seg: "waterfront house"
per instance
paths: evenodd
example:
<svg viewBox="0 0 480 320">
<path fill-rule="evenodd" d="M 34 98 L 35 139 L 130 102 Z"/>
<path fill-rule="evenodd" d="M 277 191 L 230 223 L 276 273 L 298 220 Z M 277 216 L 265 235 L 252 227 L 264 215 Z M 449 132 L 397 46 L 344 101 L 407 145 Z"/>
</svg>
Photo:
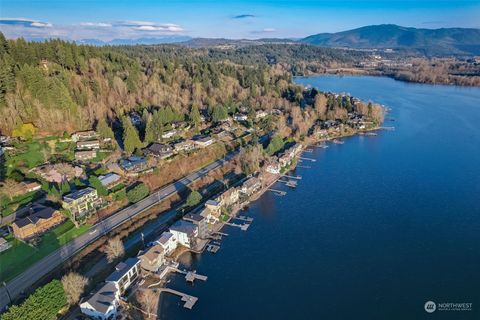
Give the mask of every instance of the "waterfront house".
<svg viewBox="0 0 480 320">
<path fill-rule="evenodd" d="M 94 148 L 94 150 L 76 151 L 75 154 L 75 159 L 81 161 L 89 160 L 94 158 L 97 156 L 97 152 Z"/>
<path fill-rule="evenodd" d="M 221 195 L 221 198 L 222 200 L 220 204 L 222 204 L 226 206 L 230 206 L 238 202 L 239 200 L 240 193 L 238 188 L 230 188 Z"/>
<path fill-rule="evenodd" d="M 2 237 L 0 237 L 0 253 L 7 250 L 11 247 L 11 244 L 6 240 Z"/>
<path fill-rule="evenodd" d="M 80 309 L 82 313 L 93 319 L 106 320 L 115 318 L 118 310 L 120 296 L 119 291 L 116 286 L 112 283 L 106 283 L 94 294 L 87 300 L 80 302 Z"/>
<path fill-rule="evenodd" d="M 41 235 L 53 227 L 61 223 L 65 218 L 63 214 L 57 210 L 53 208 L 45 206 L 41 204 L 34 204 L 28 208 L 28 215 L 22 218 L 16 220 L 12 225 L 12 229 L 14 234 L 16 238 L 24 240 L 29 239 L 33 237 Z"/>
<path fill-rule="evenodd" d="M 123 294 L 134 281 L 138 278 L 140 270 L 140 259 L 135 257 L 133 258 L 129 258 L 123 262 L 118 263 L 115 268 L 115 271 L 107 277 L 106 282 L 114 284 L 120 294 Z"/>
<path fill-rule="evenodd" d="M 173 155 L 172 147 L 166 144 L 154 143 L 153 143 L 143 150 L 143 151 L 145 155 L 151 155 L 158 158 L 163 159 L 167 158 Z"/>
<path fill-rule="evenodd" d="M 248 196 L 250 196 L 252 195 L 261 188 L 261 182 L 258 178 L 254 177 L 252 177 L 250 178 L 242 184 L 242 186 L 240 190 L 240 192 Z"/>
<path fill-rule="evenodd" d="M 214 143 L 214 139 L 212 137 L 208 136 L 196 136 L 198 137 L 194 137 L 193 140 L 196 145 L 201 148 L 204 148 L 213 144 Z"/>
<path fill-rule="evenodd" d="M 162 246 L 166 255 L 170 254 L 171 253 L 176 249 L 177 245 L 177 240 L 175 236 L 170 232 L 167 231 L 162 233 L 160 237 L 156 242 Z"/>
<path fill-rule="evenodd" d="M 119 165 L 124 172 L 129 173 L 138 173 L 146 170 L 148 167 L 147 161 L 142 157 L 136 156 L 131 156 L 129 157 L 124 159 L 120 159 L 119 164 Z"/>
<path fill-rule="evenodd" d="M 275 157 L 273 157 L 269 159 L 269 160 L 265 165 L 265 171 L 273 174 L 279 174 L 281 170 L 281 167 L 279 162 L 277 158 Z"/>
<path fill-rule="evenodd" d="M 185 141 L 180 141 L 173 144 L 174 151 L 178 153 L 179 152 L 187 152 L 195 149 L 196 147 L 195 143 L 191 140 L 183 140 Z"/>
<path fill-rule="evenodd" d="M 192 213 L 187 213 L 189 214 L 184 215 L 183 220 L 190 222 L 197 226 L 198 230 L 198 238 L 205 239 L 209 236 L 209 233 L 207 223 L 207 219 L 206 219 L 202 216 L 201 215 Z"/>
<path fill-rule="evenodd" d="M 74 219 L 78 221 L 78 220 L 95 211 L 101 204 L 101 199 L 98 197 L 96 189 L 89 187 L 73 192 L 63 197 L 63 208 L 67 209 L 72 215 Z"/>
<path fill-rule="evenodd" d="M 99 180 L 102 185 L 107 188 L 111 188 L 119 184 L 121 180 L 121 178 L 118 174 L 112 173 L 107 173 L 106 175 L 102 175 L 98 177 Z"/>
<path fill-rule="evenodd" d="M 100 141 L 98 140 L 90 140 L 86 141 L 78 141 L 76 145 L 76 147 L 78 150 L 82 150 L 99 149 L 100 147 Z"/>
<path fill-rule="evenodd" d="M 188 248 L 192 248 L 195 243 L 195 239 L 198 235 L 198 227 L 194 224 L 190 222 L 183 220 L 179 220 L 172 225 L 169 230 L 174 236 L 177 240 L 178 243 Z"/>
<path fill-rule="evenodd" d="M 85 131 L 75 132 L 71 137 L 74 142 L 81 141 L 96 139 L 97 138 L 97 134 L 96 132 L 92 130 L 87 130 L 89 131 Z"/>
<path fill-rule="evenodd" d="M 210 199 L 205 203 L 205 207 L 210 210 L 214 213 L 216 214 L 220 214 L 221 208 L 221 204 L 219 201 Z"/>
<path fill-rule="evenodd" d="M 158 271 L 160 267 L 164 264 L 165 259 L 165 251 L 162 245 L 156 244 L 148 249 L 146 252 L 139 256 L 140 261 L 140 265 L 143 270 L 154 273 Z"/>
</svg>

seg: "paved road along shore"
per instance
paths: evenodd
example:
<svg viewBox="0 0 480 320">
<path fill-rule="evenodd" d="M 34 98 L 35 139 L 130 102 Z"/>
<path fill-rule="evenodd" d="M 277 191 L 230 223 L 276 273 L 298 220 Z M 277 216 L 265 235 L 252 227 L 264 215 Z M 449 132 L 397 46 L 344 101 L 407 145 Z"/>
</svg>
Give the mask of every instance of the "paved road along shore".
<svg viewBox="0 0 480 320">
<path fill-rule="evenodd" d="M 28 269 L 5 285 L 0 287 L 0 311 L 10 303 L 8 292 L 13 300 L 28 288 L 34 285 L 36 282 L 59 266 L 89 244 L 114 229 L 134 216 L 178 192 L 186 189 L 189 184 L 209 173 L 209 172 L 222 166 L 227 161 L 231 160 L 239 151 L 233 151 L 227 155 L 222 159 L 218 160 L 203 168 L 153 193 L 141 201 L 122 210 L 93 226 L 90 231 L 74 239 L 70 242 L 51 253 L 37 262 Z"/>
</svg>

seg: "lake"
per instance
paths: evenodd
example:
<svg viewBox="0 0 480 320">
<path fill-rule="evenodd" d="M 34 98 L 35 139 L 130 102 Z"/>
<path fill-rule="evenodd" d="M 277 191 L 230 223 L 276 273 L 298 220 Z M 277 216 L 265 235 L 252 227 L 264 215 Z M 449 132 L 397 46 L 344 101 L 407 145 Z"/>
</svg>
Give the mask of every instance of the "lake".
<svg viewBox="0 0 480 320">
<path fill-rule="evenodd" d="M 297 83 L 314 86 L 323 91 L 347 92 L 362 99 L 381 103 L 392 109 L 385 125 L 397 127 L 395 131 L 381 131 L 377 137 L 358 136 L 345 139 L 344 145 L 332 145 L 327 149 L 316 149 L 307 157 L 318 159 L 314 162 L 304 161 L 295 173 L 304 177 L 293 191 L 278 183 L 274 188 L 288 190 L 287 196 L 281 197 L 267 192 L 243 213 L 255 218 L 247 233 L 228 226 L 224 231 L 231 234 L 223 239 L 218 254 L 184 255 L 182 261 L 186 267 L 208 276 L 208 281 L 188 285 L 182 276 L 172 276 L 169 287 L 197 296 L 199 300 L 192 310 L 184 309 L 178 297 L 162 294 L 159 315 L 164 319 L 480 319 L 480 88 L 474 88 L 412 84 L 381 77 L 323 76 L 294 79 Z M 473 311 L 437 311 L 427 314 L 423 307 L 428 300 L 436 302 L 473 303 Z"/>
</svg>

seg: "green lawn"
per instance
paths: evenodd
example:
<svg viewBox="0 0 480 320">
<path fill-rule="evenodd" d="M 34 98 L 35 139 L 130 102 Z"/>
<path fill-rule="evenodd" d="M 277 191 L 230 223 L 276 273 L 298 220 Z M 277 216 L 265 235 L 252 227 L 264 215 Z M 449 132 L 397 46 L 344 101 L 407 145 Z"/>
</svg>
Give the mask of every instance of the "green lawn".
<svg viewBox="0 0 480 320">
<path fill-rule="evenodd" d="M 24 168 L 30 169 L 41 164 L 45 162 L 43 151 L 48 147 L 45 143 L 38 141 L 32 141 L 28 142 L 25 142 L 15 145 L 16 149 L 14 154 L 7 153 L 6 159 L 7 177 L 13 169 Z"/>
<path fill-rule="evenodd" d="M 32 202 L 36 199 L 37 199 L 40 194 L 38 191 L 33 191 L 28 193 L 14 197 L 11 200 L 7 197 L 0 197 L 0 208 L 2 209 L 1 214 L 3 216 L 7 216 L 11 214 L 16 210 L 26 204 Z"/>
<path fill-rule="evenodd" d="M 8 238 L 13 247 L 4 252 L 0 253 L 0 281 L 6 281 L 10 280 L 25 270 L 31 265 L 42 258 L 68 242 L 86 232 L 90 229 L 91 225 L 82 225 L 77 230 L 69 219 L 67 221 L 45 234 L 36 246 L 30 246 L 16 239 Z"/>
</svg>

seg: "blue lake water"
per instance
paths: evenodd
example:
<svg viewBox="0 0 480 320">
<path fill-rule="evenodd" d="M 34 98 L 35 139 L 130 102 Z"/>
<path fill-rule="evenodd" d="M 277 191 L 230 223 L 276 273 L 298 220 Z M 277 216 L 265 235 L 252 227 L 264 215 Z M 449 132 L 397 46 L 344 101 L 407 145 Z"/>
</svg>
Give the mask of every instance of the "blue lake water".
<svg viewBox="0 0 480 320">
<path fill-rule="evenodd" d="M 379 102 L 393 109 L 387 117 L 396 119 L 384 125 L 397 127 L 395 131 L 384 131 L 375 137 L 356 136 L 346 139 L 345 145 L 332 145 L 327 149 L 317 149 L 307 157 L 317 158 L 317 162 L 305 162 L 295 172 L 303 177 L 296 188 L 282 198 L 267 192 L 245 212 L 256 219 L 246 233 L 231 227 L 225 229 L 231 235 L 223 240 L 218 254 L 186 255 L 182 262 L 188 267 L 208 276 L 208 281 L 187 285 L 183 277 L 173 276 L 168 286 L 200 298 L 192 310 L 184 309 L 178 297 L 162 294 L 159 313 L 162 319 L 454 319 L 480 319 L 480 88 L 471 88 L 410 84 L 380 77 L 325 77 L 296 78 L 297 83 L 312 85 L 324 91 L 347 92 L 366 100 Z M 427 315 L 423 306 L 428 299 L 437 302 L 473 302 L 473 311 L 437 311 Z M 278 183 L 276 188 L 286 188 Z"/>
</svg>

